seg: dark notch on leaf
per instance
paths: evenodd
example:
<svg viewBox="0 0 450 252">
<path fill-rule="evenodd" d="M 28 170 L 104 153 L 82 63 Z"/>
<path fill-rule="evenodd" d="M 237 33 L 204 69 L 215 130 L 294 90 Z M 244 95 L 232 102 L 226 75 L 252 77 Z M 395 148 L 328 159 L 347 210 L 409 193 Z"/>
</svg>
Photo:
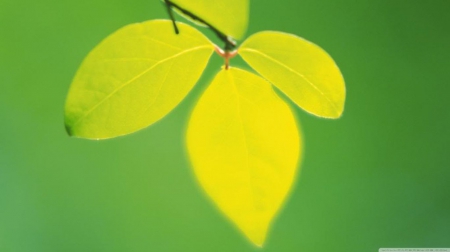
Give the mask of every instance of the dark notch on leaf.
<svg viewBox="0 0 450 252">
<path fill-rule="evenodd" d="M 168 9 L 169 15 L 173 23 L 176 35 L 180 33 L 179 32 L 173 13 L 172 8 L 175 8 L 181 12 L 185 15 L 205 25 L 215 32 L 219 39 L 223 41 L 225 44 L 224 49 L 226 52 L 230 51 L 234 48 L 236 47 L 236 42 L 234 41 L 226 35 L 210 24 L 201 18 L 189 11 L 184 9 L 178 5 L 174 3 L 169 0 L 164 0 L 165 3 Z"/>
</svg>

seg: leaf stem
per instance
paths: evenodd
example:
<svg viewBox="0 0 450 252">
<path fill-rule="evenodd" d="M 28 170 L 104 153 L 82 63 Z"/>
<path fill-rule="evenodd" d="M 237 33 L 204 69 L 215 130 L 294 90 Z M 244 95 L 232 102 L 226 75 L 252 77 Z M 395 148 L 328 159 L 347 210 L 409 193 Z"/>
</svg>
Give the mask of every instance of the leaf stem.
<svg viewBox="0 0 450 252">
<path fill-rule="evenodd" d="M 228 70 L 229 68 L 229 62 L 231 58 L 235 57 L 238 53 L 238 51 L 237 50 L 231 51 L 225 51 L 221 49 L 221 48 L 216 45 L 214 45 L 215 52 L 219 54 L 219 55 L 225 59 L 225 69 Z"/>
<path fill-rule="evenodd" d="M 236 47 L 236 42 L 231 38 L 201 18 L 189 11 L 184 9 L 178 5 L 174 3 L 169 0 L 164 0 L 165 3 L 168 9 L 170 18 L 171 18 L 174 24 L 175 33 L 177 34 L 179 33 L 178 29 L 176 25 L 175 19 L 173 15 L 172 8 L 174 8 L 180 11 L 180 12 L 196 21 L 197 21 L 205 25 L 211 29 L 217 36 L 217 37 L 225 43 L 224 48 L 224 52 L 228 52 L 232 50 Z"/>
</svg>

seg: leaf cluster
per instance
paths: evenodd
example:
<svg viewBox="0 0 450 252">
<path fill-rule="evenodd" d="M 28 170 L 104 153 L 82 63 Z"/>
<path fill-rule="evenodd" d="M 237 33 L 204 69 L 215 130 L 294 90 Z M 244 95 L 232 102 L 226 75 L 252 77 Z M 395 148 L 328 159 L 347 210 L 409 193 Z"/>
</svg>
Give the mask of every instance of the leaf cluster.
<svg viewBox="0 0 450 252">
<path fill-rule="evenodd" d="M 295 179 L 301 154 L 301 138 L 296 121 L 290 108 L 274 91 L 272 85 L 278 88 L 297 105 L 309 113 L 326 118 L 339 118 L 343 112 L 345 97 L 345 86 L 343 78 L 333 59 L 320 47 L 295 35 L 272 31 L 259 32 L 247 38 L 237 50 L 232 52 L 227 44 L 232 38 L 240 39 L 244 36 L 248 20 L 248 1 L 238 0 L 219 0 L 212 3 L 207 0 L 175 0 L 166 2 L 170 12 L 174 9 L 195 21 L 226 34 L 224 52 L 194 27 L 174 20 L 155 20 L 125 26 L 108 37 L 92 50 L 84 60 L 77 72 L 70 88 L 65 107 L 65 124 L 68 133 L 73 136 L 90 139 L 105 139 L 133 133 L 158 121 L 172 111 L 188 94 L 200 77 L 214 51 L 225 57 L 226 67 L 220 70 L 198 102 L 189 121 L 186 142 L 193 169 L 199 182 L 221 211 L 234 222 L 243 233 L 256 245 L 262 246 L 271 222 L 285 199 Z M 228 65 L 229 59 L 237 53 L 261 76 Z M 171 31 L 174 23 L 177 33 Z"/>
</svg>

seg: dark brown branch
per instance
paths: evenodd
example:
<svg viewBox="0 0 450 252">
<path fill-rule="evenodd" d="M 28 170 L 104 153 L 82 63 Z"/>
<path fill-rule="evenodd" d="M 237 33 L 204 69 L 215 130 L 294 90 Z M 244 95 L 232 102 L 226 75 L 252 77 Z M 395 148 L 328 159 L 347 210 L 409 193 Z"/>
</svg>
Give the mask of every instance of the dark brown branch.
<svg viewBox="0 0 450 252">
<path fill-rule="evenodd" d="M 236 42 L 213 26 L 201 18 L 189 11 L 184 9 L 178 5 L 174 3 L 169 0 L 164 1 L 168 9 L 169 15 L 172 20 L 174 25 L 175 33 L 178 34 L 179 32 L 178 28 L 176 25 L 175 19 L 173 15 L 172 8 L 175 8 L 184 14 L 192 19 L 205 25 L 211 29 L 218 37 L 221 40 L 225 43 L 224 50 L 226 51 L 230 51 L 234 48 L 236 47 Z"/>
<path fill-rule="evenodd" d="M 176 34 L 179 34 L 179 31 L 173 14 L 172 5 L 168 0 L 165 0 L 165 5 L 166 3 L 168 13 L 173 23 L 174 29 Z"/>
</svg>

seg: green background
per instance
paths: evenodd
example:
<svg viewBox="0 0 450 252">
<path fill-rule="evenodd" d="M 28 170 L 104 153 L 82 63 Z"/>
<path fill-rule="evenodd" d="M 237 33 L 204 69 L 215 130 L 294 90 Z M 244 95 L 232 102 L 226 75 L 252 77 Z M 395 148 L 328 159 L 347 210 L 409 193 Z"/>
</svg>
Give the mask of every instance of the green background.
<svg viewBox="0 0 450 252">
<path fill-rule="evenodd" d="M 132 135 L 104 141 L 91 141 L 67 137 L 63 124 L 63 107 L 71 80 L 85 55 L 106 36 L 125 25 L 150 19 L 166 18 L 166 11 L 159 0 L 30 1 L 0 0 L 0 251 L 258 251 L 217 210 L 196 183 L 187 160 L 184 140 L 186 124 L 195 102 L 223 62 L 216 54 L 197 86 L 175 110 L 155 125 Z M 344 116 L 338 120 L 318 119 L 293 106 L 301 123 L 305 141 L 305 152 L 301 175 L 284 208 L 273 224 L 264 251 L 377 251 L 381 247 L 450 247 L 450 52 L 450 1 L 446 0 L 366 0 L 362 1 L 338 0 L 253 0 L 248 35 L 261 30 L 277 30 L 296 34 L 316 43 L 329 52 L 340 66 L 346 80 L 347 98 Z M 232 66 L 243 65 L 242 60 L 232 59 Z"/>
</svg>

